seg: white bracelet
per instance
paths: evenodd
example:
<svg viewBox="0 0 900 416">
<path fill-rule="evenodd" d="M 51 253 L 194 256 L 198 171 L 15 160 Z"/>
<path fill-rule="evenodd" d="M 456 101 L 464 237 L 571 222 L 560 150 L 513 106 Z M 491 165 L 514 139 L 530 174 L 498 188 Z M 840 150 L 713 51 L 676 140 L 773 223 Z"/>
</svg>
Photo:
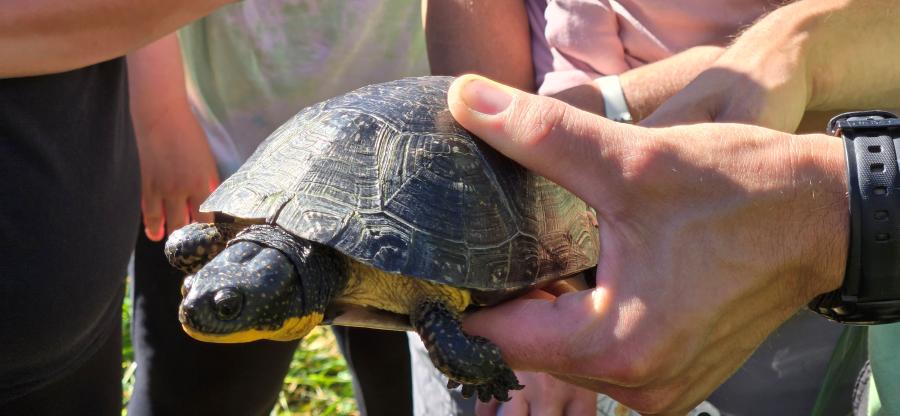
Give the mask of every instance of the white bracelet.
<svg viewBox="0 0 900 416">
<path fill-rule="evenodd" d="M 628 107 L 618 75 L 612 75 L 610 76 L 605 76 L 595 79 L 595 83 L 599 89 L 603 98 L 606 117 L 614 121 L 626 123 L 632 123 L 633 119 Z"/>
</svg>

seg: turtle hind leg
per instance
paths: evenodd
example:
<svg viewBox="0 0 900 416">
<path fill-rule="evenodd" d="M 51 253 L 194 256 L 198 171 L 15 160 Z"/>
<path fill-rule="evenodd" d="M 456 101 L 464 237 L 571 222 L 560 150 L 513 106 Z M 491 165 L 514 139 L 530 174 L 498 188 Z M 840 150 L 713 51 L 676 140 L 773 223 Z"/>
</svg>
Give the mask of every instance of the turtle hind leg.
<svg viewBox="0 0 900 416">
<path fill-rule="evenodd" d="M 476 393 L 480 401 L 487 402 L 493 397 L 501 401 L 509 400 L 509 390 L 518 390 L 522 388 L 513 372 L 503 360 L 498 347 L 485 338 L 468 335 L 462 330 L 458 315 L 440 300 L 426 299 L 418 304 L 411 318 L 413 326 L 422 339 L 432 361 L 436 368 L 449 377 L 448 388 L 454 388 L 462 384 L 462 395 L 467 398 Z"/>
<path fill-rule="evenodd" d="M 187 274 L 193 274 L 224 249 L 228 241 L 233 238 L 238 230 L 235 224 L 205 223 L 191 223 L 173 232 L 166 242 L 164 252 L 170 264 Z"/>
</svg>

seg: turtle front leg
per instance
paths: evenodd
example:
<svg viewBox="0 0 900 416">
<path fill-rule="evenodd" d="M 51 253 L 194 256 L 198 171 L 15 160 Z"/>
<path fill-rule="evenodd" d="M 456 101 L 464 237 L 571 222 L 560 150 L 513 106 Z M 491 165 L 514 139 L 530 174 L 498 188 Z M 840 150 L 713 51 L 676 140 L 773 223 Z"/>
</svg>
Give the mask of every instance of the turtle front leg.
<svg viewBox="0 0 900 416">
<path fill-rule="evenodd" d="M 174 231 L 166 241 L 164 252 L 170 264 L 187 274 L 195 273 L 220 252 L 224 249 L 228 241 L 235 236 L 238 231 L 246 226 L 229 223 L 192 223 Z"/>
<path fill-rule="evenodd" d="M 524 387 L 518 384 L 518 379 L 502 358 L 498 347 L 485 338 L 467 335 L 462 329 L 458 315 L 441 300 L 427 299 L 418 304 L 411 316 L 412 325 L 421 338 L 435 367 L 449 377 L 448 388 L 454 388 L 462 384 L 462 395 L 467 398 L 476 393 L 480 401 L 487 402 L 493 397 L 501 401 L 509 401 L 509 390 L 518 390 Z"/>
</svg>

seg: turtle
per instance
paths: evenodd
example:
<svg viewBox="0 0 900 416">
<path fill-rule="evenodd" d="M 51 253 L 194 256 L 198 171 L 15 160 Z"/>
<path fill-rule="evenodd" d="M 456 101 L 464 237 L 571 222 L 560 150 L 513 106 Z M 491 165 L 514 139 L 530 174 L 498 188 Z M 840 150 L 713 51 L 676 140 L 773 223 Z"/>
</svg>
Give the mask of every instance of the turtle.
<svg viewBox="0 0 900 416">
<path fill-rule="evenodd" d="M 236 173 L 222 183 L 199 208 L 215 215 L 214 223 L 193 223 L 173 232 L 164 249 L 171 264 L 185 272 L 178 318 L 187 334 L 198 340 L 223 343 L 299 339 L 321 324 L 352 325 L 386 329 L 413 329 L 422 339 L 436 368 L 448 377 L 448 388 L 461 387 L 464 397 L 475 395 L 481 400 L 509 400 L 509 391 L 522 388 L 497 346 L 485 338 L 466 334 L 461 328 L 461 313 L 498 303 L 547 284 L 578 275 L 596 265 L 599 252 L 598 226 L 594 211 L 575 195 L 498 153 L 457 123 L 448 110 L 447 93 L 452 77 L 415 77 L 371 85 L 305 108 L 271 134 Z"/>
</svg>

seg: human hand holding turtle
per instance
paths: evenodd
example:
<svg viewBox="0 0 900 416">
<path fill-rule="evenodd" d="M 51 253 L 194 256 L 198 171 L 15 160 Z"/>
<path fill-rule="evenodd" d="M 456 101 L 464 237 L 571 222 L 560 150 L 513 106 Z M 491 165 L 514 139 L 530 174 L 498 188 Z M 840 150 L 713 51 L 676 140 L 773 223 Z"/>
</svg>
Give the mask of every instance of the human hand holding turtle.
<svg viewBox="0 0 900 416">
<path fill-rule="evenodd" d="M 496 343 L 512 368 L 545 372 L 608 395 L 639 412 L 673 414 L 684 413 L 705 398 L 737 368 L 770 332 L 817 294 L 836 288 L 841 282 L 846 256 L 848 222 L 843 150 L 841 140 L 823 135 L 794 136 L 758 127 L 729 124 L 711 124 L 654 129 L 618 124 L 567 106 L 556 100 L 530 95 L 473 75 L 456 79 L 447 97 L 451 111 L 459 123 L 506 155 L 574 192 L 597 210 L 602 237 L 596 289 L 558 296 L 552 300 L 518 299 L 469 315 L 463 327 Z"/>
<path fill-rule="evenodd" d="M 521 387 L 500 354 L 520 369 L 544 371 L 606 393 L 637 409 L 687 409 L 727 376 L 763 337 L 809 297 L 836 286 L 840 279 L 845 228 L 842 146 L 831 139 L 817 136 L 792 136 L 750 126 L 722 125 L 651 130 L 616 124 L 546 98 L 539 98 L 497 85 L 469 96 L 484 98 L 472 113 L 460 99 L 463 84 L 491 86 L 491 82 L 463 76 L 450 88 L 449 105 L 456 118 L 503 152 L 568 187 L 598 209 L 604 231 L 597 290 L 565 294 L 551 300 L 516 300 L 467 320 L 471 331 L 488 335 L 502 346 L 462 330 L 457 316 L 471 305 L 489 306 L 531 288 L 572 275 L 593 265 L 599 250 L 593 213 L 579 199 L 488 150 L 452 121 L 447 110 L 447 78 L 410 79 L 367 87 L 306 109 L 274 133 L 248 162 L 210 197 L 204 208 L 218 213 L 216 224 L 193 224 L 173 234 L 166 245 L 170 261 L 189 273 L 179 317 L 194 338 L 218 342 L 300 338 L 318 323 L 335 322 L 356 306 L 404 318 L 422 337 L 436 366 L 468 395 L 506 400 L 510 391 Z M 829 236 L 821 239 L 808 224 L 828 228 Z M 783 247 L 758 242 L 792 240 Z M 466 238 L 466 248 L 458 247 L 451 238 Z M 704 150 L 734 157 L 712 158 Z M 507 134 L 521 141 L 503 142 Z"/>
</svg>

